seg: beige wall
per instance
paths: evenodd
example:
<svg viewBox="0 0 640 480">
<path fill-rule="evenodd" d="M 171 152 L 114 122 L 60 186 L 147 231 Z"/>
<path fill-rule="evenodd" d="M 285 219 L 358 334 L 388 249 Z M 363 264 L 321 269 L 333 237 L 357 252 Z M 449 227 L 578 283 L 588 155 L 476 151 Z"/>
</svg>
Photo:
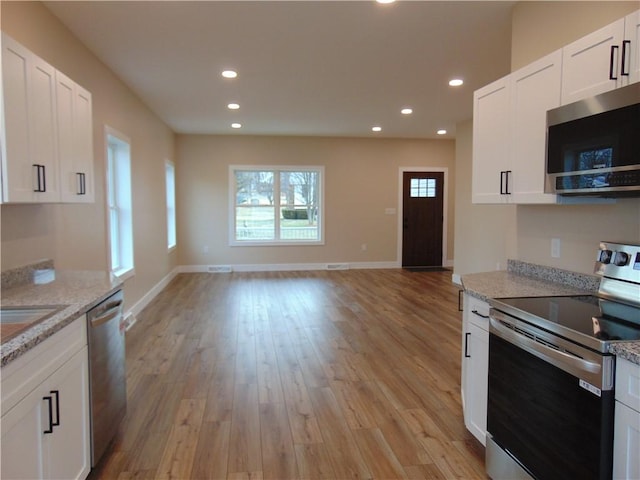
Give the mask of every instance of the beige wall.
<svg viewBox="0 0 640 480">
<path fill-rule="evenodd" d="M 515 251 L 516 206 L 508 205 L 471 205 L 472 140 L 472 120 L 463 123 L 459 123 L 456 128 L 457 135 L 456 142 L 456 180 L 455 189 L 456 195 L 455 246 L 454 255 L 455 261 L 454 272 L 459 275 L 470 273 L 506 269 L 507 258 L 514 258 Z"/>
<path fill-rule="evenodd" d="M 336 262 L 359 263 L 393 262 L 397 260 L 398 236 L 398 216 L 385 214 L 385 208 L 399 209 L 399 167 L 431 167 L 448 169 L 449 196 L 448 201 L 448 250 L 450 259 L 453 253 L 454 204 L 454 142 L 449 140 L 400 140 L 337 138 L 294 137 L 206 136 L 178 135 L 176 144 L 179 172 L 177 186 L 179 202 L 178 206 L 179 262 L 183 265 L 267 265 L 329 263 Z M 280 165 L 319 165 L 325 167 L 325 245 L 292 247 L 228 247 L 228 240 L 228 171 L 231 164 Z M 203 246 L 209 246 L 209 254 L 204 253 Z M 360 250 L 363 243 L 367 244 L 367 251 Z"/>
<path fill-rule="evenodd" d="M 527 1 L 519 2 L 514 6 L 512 14 L 512 33 L 511 62 L 512 72 L 549 53 L 561 48 L 565 45 L 640 8 L 640 0 L 630 1 Z"/>
<path fill-rule="evenodd" d="M 166 230 L 164 180 L 164 159 L 174 157 L 174 135 L 121 81 L 94 56 L 39 2 L 1 2 L 1 29 L 93 93 L 94 161 L 96 202 L 89 205 L 2 205 L 1 255 L 2 271 L 43 258 L 52 258 L 60 269 L 91 269 L 106 270 L 108 265 L 105 207 L 105 172 L 104 129 L 105 123 L 131 138 L 132 156 L 135 262 L 136 276 L 126 282 L 125 293 L 129 307 L 136 302 L 177 266 L 177 253 L 168 254 L 166 246 Z"/>
<path fill-rule="evenodd" d="M 492 269 L 492 265 L 503 261 L 503 254 L 486 246 L 505 243 L 507 257 L 585 273 L 592 273 L 595 251 L 600 240 L 640 242 L 640 199 L 622 199 L 611 205 L 588 205 L 516 206 L 515 216 L 503 206 L 470 206 L 470 195 L 464 191 L 471 188 L 470 174 L 466 179 L 461 172 L 471 166 L 471 128 L 458 128 L 456 166 L 459 173 L 456 198 L 456 220 L 455 273 L 460 274 Z M 512 32 L 512 70 L 519 68 L 554 50 L 639 8 L 638 1 L 626 2 L 519 2 L 514 6 Z M 559 238 L 561 242 L 561 258 L 551 258 L 551 238 Z M 483 258 L 480 262 L 467 253 L 475 244 L 483 247 L 476 253 Z M 504 226 L 504 231 L 499 231 L 500 220 Z"/>
</svg>

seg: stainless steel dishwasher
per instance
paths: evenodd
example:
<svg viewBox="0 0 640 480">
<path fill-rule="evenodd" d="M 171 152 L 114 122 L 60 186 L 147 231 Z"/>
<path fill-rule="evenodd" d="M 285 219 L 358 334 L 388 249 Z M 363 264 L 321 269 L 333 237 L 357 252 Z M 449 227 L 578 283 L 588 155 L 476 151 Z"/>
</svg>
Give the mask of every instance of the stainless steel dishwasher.
<svg viewBox="0 0 640 480">
<path fill-rule="evenodd" d="M 122 325 L 123 311 L 123 292 L 119 290 L 92 309 L 87 312 L 90 380 L 91 424 L 91 463 L 92 467 L 96 466 L 111 441 L 117 432 L 120 423 L 126 412 L 125 344 L 124 329 Z"/>
</svg>

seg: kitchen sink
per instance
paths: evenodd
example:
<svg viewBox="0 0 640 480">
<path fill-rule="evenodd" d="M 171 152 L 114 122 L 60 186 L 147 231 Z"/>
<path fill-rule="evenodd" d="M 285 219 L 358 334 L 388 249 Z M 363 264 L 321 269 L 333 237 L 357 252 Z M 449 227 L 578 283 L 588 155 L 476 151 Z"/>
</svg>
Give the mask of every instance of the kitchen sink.
<svg viewBox="0 0 640 480">
<path fill-rule="evenodd" d="M 0 335 L 2 343 L 14 337 L 34 325 L 45 320 L 67 306 L 37 306 L 15 307 L 4 307 L 0 308 Z"/>
</svg>

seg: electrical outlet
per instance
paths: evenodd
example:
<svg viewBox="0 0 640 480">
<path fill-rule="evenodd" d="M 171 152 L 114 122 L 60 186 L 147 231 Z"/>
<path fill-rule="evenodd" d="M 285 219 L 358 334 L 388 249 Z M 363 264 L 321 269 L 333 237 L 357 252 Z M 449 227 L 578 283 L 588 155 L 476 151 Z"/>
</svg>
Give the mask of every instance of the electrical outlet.
<svg viewBox="0 0 640 480">
<path fill-rule="evenodd" d="M 209 247 L 208 245 L 204 245 L 203 248 L 203 252 L 204 254 L 208 254 L 209 252 Z"/>
<path fill-rule="evenodd" d="M 368 246 L 366 245 L 368 244 L 364 243 L 361 246 L 361 251 L 367 251 Z"/>
<path fill-rule="evenodd" d="M 559 238 L 552 238 L 551 241 L 551 257 L 554 258 L 560 258 L 560 254 L 561 242 Z"/>
</svg>

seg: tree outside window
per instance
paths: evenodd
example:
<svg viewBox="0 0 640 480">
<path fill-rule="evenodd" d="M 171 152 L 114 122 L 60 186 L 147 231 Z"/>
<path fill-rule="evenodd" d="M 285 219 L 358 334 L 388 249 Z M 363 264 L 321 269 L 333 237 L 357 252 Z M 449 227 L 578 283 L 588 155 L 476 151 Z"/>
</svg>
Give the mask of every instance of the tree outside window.
<svg viewBox="0 0 640 480">
<path fill-rule="evenodd" d="M 317 244 L 323 241 L 321 207 L 322 175 L 323 171 L 322 167 L 260 167 L 231 166 L 230 173 L 233 194 L 232 233 L 231 243 L 235 245 L 252 244 Z"/>
</svg>

